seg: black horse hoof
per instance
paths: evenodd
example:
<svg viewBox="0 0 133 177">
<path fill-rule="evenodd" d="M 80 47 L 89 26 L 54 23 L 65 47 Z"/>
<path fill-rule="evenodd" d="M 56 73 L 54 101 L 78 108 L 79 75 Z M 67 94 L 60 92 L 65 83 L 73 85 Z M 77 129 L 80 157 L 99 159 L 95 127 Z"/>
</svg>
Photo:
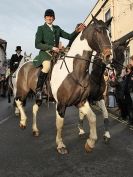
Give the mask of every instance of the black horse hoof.
<svg viewBox="0 0 133 177">
<path fill-rule="evenodd" d="M 109 138 L 105 136 L 103 136 L 105 144 L 108 144 L 110 142 L 110 138 Z"/>
<path fill-rule="evenodd" d="M 79 134 L 79 136 L 81 139 L 85 139 L 87 137 L 86 134 L 87 133 L 82 133 L 84 134 Z"/>
<path fill-rule="evenodd" d="M 39 132 L 40 131 L 33 131 L 33 135 L 34 137 L 38 137 L 40 135 Z"/>
<path fill-rule="evenodd" d="M 57 148 L 57 151 L 58 153 L 63 155 L 68 154 L 68 151 L 66 147 L 61 147 L 63 148 Z"/>
<path fill-rule="evenodd" d="M 24 125 L 20 123 L 19 125 L 22 130 L 26 129 L 26 125 Z"/>
</svg>

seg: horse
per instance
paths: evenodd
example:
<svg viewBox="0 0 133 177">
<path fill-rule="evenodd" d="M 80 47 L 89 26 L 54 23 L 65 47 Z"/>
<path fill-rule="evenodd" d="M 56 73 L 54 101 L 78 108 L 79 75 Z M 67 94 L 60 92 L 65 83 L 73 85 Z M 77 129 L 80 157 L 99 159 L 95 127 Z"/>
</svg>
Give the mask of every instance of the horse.
<svg viewBox="0 0 133 177">
<path fill-rule="evenodd" d="M 104 134 L 103 136 L 106 143 L 109 142 L 109 141 L 111 137 L 109 130 L 109 126 L 108 113 L 105 103 L 105 101 L 103 95 L 103 94 L 105 90 L 106 85 L 104 77 L 104 73 L 106 68 L 106 65 L 102 60 L 97 57 L 99 56 L 95 56 L 93 61 L 92 62 L 92 67 L 90 77 L 90 91 L 88 99 L 89 102 L 96 102 L 97 106 L 99 106 L 102 111 L 103 116 L 104 120 Z M 84 137 L 85 133 L 83 126 L 84 115 L 81 114 L 83 113 L 79 113 L 79 118 L 80 116 L 78 127 L 79 131 L 79 135 L 82 139 Z"/>
<path fill-rule="evenodd" d="M 56 102 L 56 126 L 57 130 L 56 139 L 57 149 L 58 153 L 63 154 L 67 154 L 68 152 L 67 148 L 63 141 L 62 135 L 62 131 L 64 122 L 65 111 L 67 107 L 74 105 L 78 108 L 80 113 L 87 116 L 89 122 L 90 128 L 90 134 L 85 144 L 85 148 L 88 153 L 94 148 L 97 139 L 96 126 L 96 117 L 94 113 L 91 109 L 88 101 L 86 100 L 89 95 L 90 89 L 90 77 L 88 73 L 90 63 L 93 51 L 97 52 L 104 62 L 110 62 L 111 48 L 111 44 L 110 39 L 108 35 L 106 23 L 105 24 L 102 20 L 98 20 L 92 16 L 93 20 L 93 23 L 87 26 L 84 31 L 79 33 L 79 34 L 74 41 L 68 52 L 64 58 L 58 58 L 57 62 L 54 65 L 51 74 L 51 78 L 50 82 L 52 94 Z M 17 106 L 20 111 L 20 128 L 26 128 L 26 123 L 27 117 L 24 110 L 23 106 L 23 102 L 28 94 L 29 90 L 33 90 L 35 92 L 37 81 L 38 76 L 41 69 L 40 67 L 36 68 L 34 67 L 32 62 L 26 62 L 20 69 L 17 75 L 16 89 L 15 96 L 15 101 Z M 33 122 L 32 127 L 34 136 L 39 136 L 39 130 L 37 126 L 36 121 L 37 114 L 39 107 L 39 103 L 36 102 L 33 106 Z"/>
<path fill-rule="evenodd" d="M 24 55 L 20 63 L 19 64 L 18 68 L 17 69 L 13 74 L 8 76 L 7 79 L 6 78 L 8 85 L 7 83 L 8 87 L 7 91 L 8 90 L 7 92 L 9 93 L 7 94 L 8 96 L 8 103 L 12 102 L 11 101 L 11 97 L 12 91 L 14 96 L 15 96 L 15 91 L 16 93 L 15 87 L 16 89 L 16 85 L 17 79 L 16 81 L 17 75 L 20 69 L 24 64 L 25 63 L 31 61 L 32 61 L 31 55 L 33 54 L 31 52 L 28 56 L 26 52 L 24 52 Z M 19 110 L 15 105 L 15 114 L 18 115 L 19 114 Z"/>
<path fill-rule="evenodd" d="M 102 112 L 104 120 L 104 129 L 105 131 L 103 136 L 106 143 L 109 142 L 109 141 L 111 137 L 109 130 L 109 126 L 108 113 L 106 106 L 105 101 L 103 98 L 103 94 L 105 90 L 105 84 L 104 75 L 105 67 L 108 73 L 112 70 L 114 70 L 116 77 L 116 78 L 120 76 L 123 68 L 123 64 L 125 60 L 125 57 L 124 52 L 127 47 L 127 46 L 129 43 L 129 41 L 127 41 L 132 34 L 133 36 L 133 33 L 129 33 L 129 35 L 127 35 L 122 38 L 119 39 L 121 40 L 114 41 L 112 45 L 113 51 L 113 57 L 111 65 L 112 66 L 108 65 L 107 69 L 105 65 L 102 61 L 101 61 L 96 58 L 94 59 L 93 63 L 92 72 L 90 76 L 91 80 L 91 87 L 90 94 L 88 98 L 88 99 L 92 101 L 96 101 L 97 106 L 99 106 Z M 79 135 L 80 137 L 84 137 L 85 133 L 83 126 L 83 121 L 85 117 L 81 114 L 80 117 L 78 127 L 79 131 Z M 117 99 L 118 105 L 122 111 L 123 107 L 123 103 L 121 103 L 121 102 L 122 96 L 119 94 L 117 93 L 117 97 L 118 96 L 120 95 L 120 97 L 121 99 Z M 112 83 L 116 88 L 116 90 L 119 86 L 117 81 L 117 87 L 116 85 L 116 81 Z M 122 44 L 121 42 L 122 40 Z M 124 112 L 123 110 L 122 112 Z"/>
</svg>

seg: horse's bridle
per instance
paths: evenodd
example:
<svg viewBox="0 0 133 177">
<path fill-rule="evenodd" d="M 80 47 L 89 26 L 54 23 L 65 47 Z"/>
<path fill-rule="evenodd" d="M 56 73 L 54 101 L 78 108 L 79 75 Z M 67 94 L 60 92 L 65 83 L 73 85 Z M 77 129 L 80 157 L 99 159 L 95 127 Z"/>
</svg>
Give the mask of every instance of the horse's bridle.
<svg viewBox="0 0 133 177">
<path fill-rule="evenodd" d="M 70 72 L 68 68 L 66 63 L 65 58 L 71 58 L 79 60 L 83 60 L 88 62 L 96 64 L 92 61 L 82 57 L 78 57 L 65 55 L 65 52 L 64 55 L 62 53 L 61 56 L 59 56 L 58 60 L 63 60 L 62 64 L 61 65 L 60 70 L 62 68 L 63 62 L 64 62 L 68 72 L 69 74 Z M 94 56 L 96 58 L 102 59 L 104 58 L 100 57 L 100 53 L 98 56 L 92 54 L 91 57 Z M 106 66 L 107 69 L 111 70 L 113 69 L 110 69 L 110 68 Z M 98 65 L 97 63 L 96 65 Z"/>
</svg>

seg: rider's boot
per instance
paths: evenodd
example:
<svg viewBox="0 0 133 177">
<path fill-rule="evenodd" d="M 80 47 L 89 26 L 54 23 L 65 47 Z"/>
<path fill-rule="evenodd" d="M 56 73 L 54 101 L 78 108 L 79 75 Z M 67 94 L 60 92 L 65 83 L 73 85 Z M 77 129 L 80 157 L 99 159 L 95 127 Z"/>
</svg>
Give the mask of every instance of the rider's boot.
<svg viewBox="0 0 133 177">
<path fill-rule="evenodd" d="M 42 101 L 42 91 L 44 83 L 46 80 L 48 73 L 45 73 L 41 71 L 38 78 L 36 90 L 36 101 Z"/>
</svg>

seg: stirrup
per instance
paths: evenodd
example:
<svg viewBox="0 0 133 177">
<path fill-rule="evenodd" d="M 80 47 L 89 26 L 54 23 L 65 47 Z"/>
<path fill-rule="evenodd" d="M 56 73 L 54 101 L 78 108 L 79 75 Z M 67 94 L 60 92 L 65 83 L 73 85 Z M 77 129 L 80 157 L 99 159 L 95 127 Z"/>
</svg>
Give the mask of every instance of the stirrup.
<svg viewBox="0 0 133 177">
<path fill-rule="evenodd" d="M 42 91 L 38 90 L 37 92 L 36 90 L 36 94 L 35 97 L 37 101 L 41 100 L 40 101 L 42 100 Z"/>
</svg>

